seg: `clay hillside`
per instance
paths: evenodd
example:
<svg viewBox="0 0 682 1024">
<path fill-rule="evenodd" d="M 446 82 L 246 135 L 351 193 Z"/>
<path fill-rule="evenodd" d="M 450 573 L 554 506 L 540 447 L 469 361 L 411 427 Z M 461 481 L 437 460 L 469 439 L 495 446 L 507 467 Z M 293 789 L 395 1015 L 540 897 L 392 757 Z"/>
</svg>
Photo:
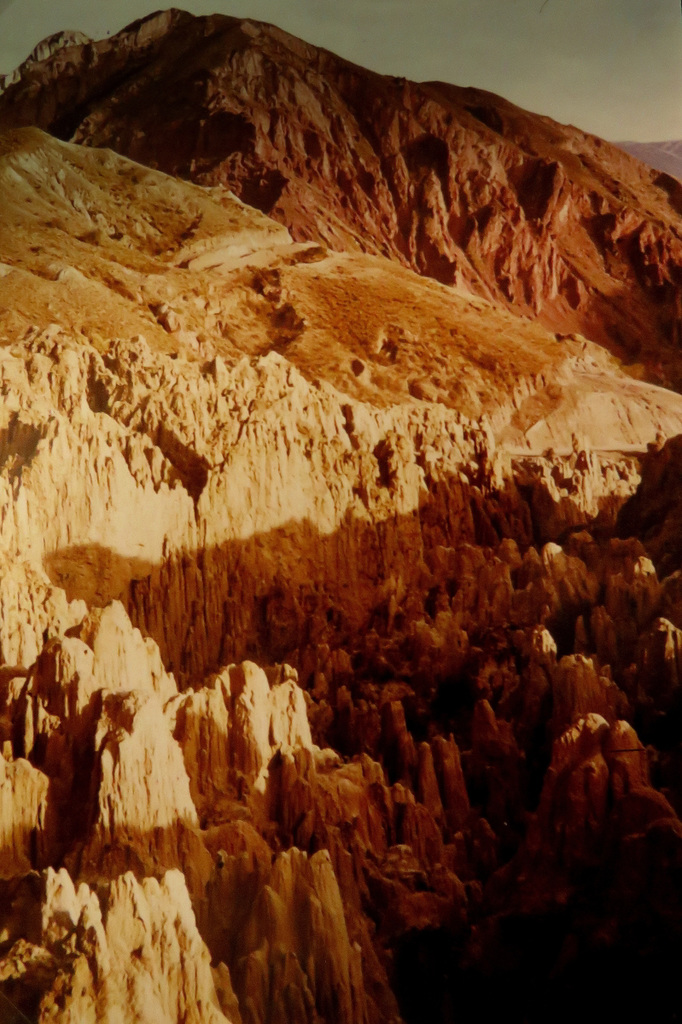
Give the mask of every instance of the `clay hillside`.
<svg viewBox="0 0 682 1024">
<path fill-rule="evenodd" d="M 682 396 L 659 381 L 680 381 L 676 339 L 680 217 L 675 183 L 600 141 L 476 92 L 382 79 L 261 24 L 167 12 L 97 44 L 69 33 L 41 44 L 0 93 L 0 731 L 0 1024 L 481 1024 L 678 1018 L 682 926 Z"/>
</svg>

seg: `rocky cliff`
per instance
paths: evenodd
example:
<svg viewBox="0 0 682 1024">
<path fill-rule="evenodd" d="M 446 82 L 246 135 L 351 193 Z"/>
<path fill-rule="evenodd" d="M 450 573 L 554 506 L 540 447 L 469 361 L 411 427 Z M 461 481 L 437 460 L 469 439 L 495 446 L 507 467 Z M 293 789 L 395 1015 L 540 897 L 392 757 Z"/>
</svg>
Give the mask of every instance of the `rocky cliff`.
<svg viewBox="0 0 682 1024">
<path fill-rule="evenodd" d="M 480 296 L 434 281 L 379 255 L 302 241 L 219 186 L 188 184 L 103 150 L 62 143 L 31 127 L 0 136 L 0 709 L 0 1019 L 121 1024 L 374 1024 L 467 1021 L 500 1013 L 512 1021 L 588 1019 L 627 1012 L 641 996 L 653 1019 L 673 1020 L 678 1007 L 676 965 L 682 945 L 682 806 L 679 557 L 665 546 L 677 516 L 675 456 L 682 430 L 681 397 L 626 374 L 617 360 L 577 333 L 560 337 Z M 130 31 L 136 46 L 156 47 L 163 19 Z"/>
<path fill-rule="evenodd" d="M 418 83 L 375 75 L 264 24 L 219 16 L 197 18 L 173 9 L 147 18 L 100 43 L 69 36 L 46 42 L 8 81 L 0 99 L 0 127 L 36 125 L 62 138 L 113 149 L 148 165 L 202 184 L 224 184 L 245 200 L 288 226 L 296 240 L 315 240 L 337 250 L 377 253 L 441 282 L 454 283 L 561 333 L 579 333 L 607 347 L 652 381 L 680 386 L 678 363 L 681 324 L 682 194 L 678 180 L 654 170 L 598 138 L 526 112 L 491 94 L 439 83 Z"/>
</svg>

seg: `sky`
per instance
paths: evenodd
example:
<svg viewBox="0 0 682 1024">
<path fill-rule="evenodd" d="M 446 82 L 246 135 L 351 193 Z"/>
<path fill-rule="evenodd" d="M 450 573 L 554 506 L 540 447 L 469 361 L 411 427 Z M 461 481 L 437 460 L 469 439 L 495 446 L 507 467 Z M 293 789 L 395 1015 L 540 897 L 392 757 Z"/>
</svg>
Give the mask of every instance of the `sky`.
<svg viewBox="0 0 682 1024">
<path fill-rule="evenodd" d="M 221 13 L 267 21 L 372 70 L 420 81 L 437 80 L 491 90 L 526 108 L 615 141 L 659 141 L 682 138 L 682 14 L 680 0 L 175 0 L 175 5 L 196 14 Z M 77 29 L 96 39 L 118 31 L 133 20 L 164 6 L 163 0 L 99 0 L 0 0 L 0 74 L 16 67 L 42 38 L 61 29 Z"/>
</svg>

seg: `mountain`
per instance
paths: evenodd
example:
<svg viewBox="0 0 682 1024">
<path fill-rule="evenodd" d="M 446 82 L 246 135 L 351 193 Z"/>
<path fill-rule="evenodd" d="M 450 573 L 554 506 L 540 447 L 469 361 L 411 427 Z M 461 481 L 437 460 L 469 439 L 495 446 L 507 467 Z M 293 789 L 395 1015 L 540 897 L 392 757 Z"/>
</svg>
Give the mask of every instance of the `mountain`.
<svg viewBox="0 0 682 1024">
<path fill-rule="evenodd" d="M 673 176 L 678 180 L 682 180 L 682 140 L 671 141 L 656 143 L 623 142 L 617 145 L 638 159 L 654 168 Z"/>
<path fill-rule="evenodd" d="M 417 84 L 371 73 L 266 25 L 220 16 L 197 18 L 173 9 L 150 17 L 99 43 L 67 39 L 44 59 L 32 59 L 0 96 L 0 127 L 38 126 L 62 139 L 112 149 L 149 166 L 207 185 L 221 184 L 288 227 L 296 241 L 315 240 L 336 249 L 377 253 L 447 284 L 454 283 L 560 333 L 579 333 L 603 345 L 654 381 L 680 387 L 677 355 L 680 339 L 679 268 L 682 263 L 682 195 L 679 182 L 640 163 L 602 140 L 524 111 L 489 93 L 437 83 Z"/>
<path fill-rule="evenodd" d="M 677 968 L 682 947 L 682 613 L 681 480 L 682 396 L 635 376 L 592 338 L 547 328 L 483 282 L 485 262 L 458 284 L 416 272 L 399 246 L 383 255 L 351 202 L 333 232 L 314 206 L 309 238 L 239 198 L 221 183 L 190 182 L 98 146 L 74 144 L 24 124 L 0 134 L 0 910 L 0 1021 L 66 1024 L 402 1024 L 631 1018 L 673 1021 L 680 1007 Z M 127 29 L 128 51 L 65 37 L 40 47 L 0 98 L 4 110 L 74 103 L 72 91 L 130 73 L 131 54 L 166 82 L 168 57 L 151 58 L 174 40 L 178 81 L 186 81 L 186 36 L 214 39 L 215 67 L 223 67 L 225 21 L 169 13 Z M 315 54 L 275 30 L 238 22 L 245 38 L 276 38 Z M 480 159 L 498 167 L 497 133 L 480 140 Z M 292 173 L 284 194 L 314 195 L 311 183 Z M 241 101 L 259 89 L 252 75 Z"/>
</svg>

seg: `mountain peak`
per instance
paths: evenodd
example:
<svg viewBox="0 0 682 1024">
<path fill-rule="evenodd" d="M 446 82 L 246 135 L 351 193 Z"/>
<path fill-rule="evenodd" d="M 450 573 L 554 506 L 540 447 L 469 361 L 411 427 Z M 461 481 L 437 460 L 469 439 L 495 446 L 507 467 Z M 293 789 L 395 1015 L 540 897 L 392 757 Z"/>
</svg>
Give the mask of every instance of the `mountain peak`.
<svg viewBox="0 0 682 1024">
<path fill-rule="evenodd" d="M 57 53 L 33 65 L 0 98 L 0 127 L 33 123 L 60 137 L 92 146 L 106 146 L 145 164 L 204 185 L 225 185 L 247 202 L 285 224 L 297 241 L 316 241 L 333 248 L 382 255 L 447 284 L 460 286 L 561 333 L 578 332 L 607 347 L 622 360 L 638 362 L 652 379 L 679 385 L 675 354 L 681 328 L 675 298 L 682 253 L 682 201 L 670 184 L 616 147 L 583 132 L 527 112 L 489 93 L 440 83 L 417 84 L 372 73 L 263 23 L 221 16 L 195 17 L 174 9 L 156 13 L 97 43 L 70 47 L 68 62 Z"/>
</svg>

